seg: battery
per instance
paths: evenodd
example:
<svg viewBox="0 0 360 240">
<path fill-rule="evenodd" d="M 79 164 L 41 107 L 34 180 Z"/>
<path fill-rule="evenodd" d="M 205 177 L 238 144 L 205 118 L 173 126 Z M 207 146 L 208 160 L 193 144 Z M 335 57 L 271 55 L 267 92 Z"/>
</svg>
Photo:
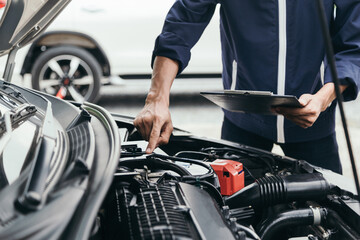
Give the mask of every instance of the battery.
<svg viewBox="0 0 360 240">
<path fill-rule="evenodd" d="M 221 159 L 217 159 L 211 163 L 210 164 L 214 170 L 218 177 L 220 184 L 220 186 L 221 194 L 229 196 L 240 190 L 245 187 L 244 186 L 244 174 L 243 167 L 242 163 L 236 161 L 230 160 Z"/>
</svg>

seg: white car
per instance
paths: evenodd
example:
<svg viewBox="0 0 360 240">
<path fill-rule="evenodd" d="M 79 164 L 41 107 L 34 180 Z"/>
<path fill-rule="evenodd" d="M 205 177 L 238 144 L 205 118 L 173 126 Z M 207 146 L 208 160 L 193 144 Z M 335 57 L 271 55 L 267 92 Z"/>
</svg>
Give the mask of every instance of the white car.
<svg viewBox="0 0 360 240">
<path fill-rule="evenodd" d="M 68 6 L 51 25 L 45 33 L 32 44 L 20 50 L 17 56 L 15 74 L 22 76 L 31 73 L 31 87 L 65 99 L 72 99 L 78 102 L 89 101 L 95 102 L 99 96 L 99 90 L 103 80 L 112 83 L 119 82 L 119 76 L 125 78 L 132 75 L 141 78 L 151 75 L 151 57 L 156 37 L 160 34 L 165 17 L 175 0 L 105 0 L 101 1 L 89 0 L 79 0 L 71 2 Z M 193 48 L 191 61 L 184 74 L 220 75 L 222 69 L 221 58 L 218 12 L 214 17 L 197 45 Z"/>
</svg>

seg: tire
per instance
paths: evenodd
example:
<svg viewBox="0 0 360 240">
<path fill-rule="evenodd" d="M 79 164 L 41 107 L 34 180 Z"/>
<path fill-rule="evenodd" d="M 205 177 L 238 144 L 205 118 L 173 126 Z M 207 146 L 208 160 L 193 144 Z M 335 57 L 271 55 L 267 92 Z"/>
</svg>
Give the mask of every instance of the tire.
<svg viewBox="0 0 360 240">
<path fill-rule="evenodd" d="M 36 59 L 31 71 L 32 77 L 32 87 L 37 90 L 59 97 L 66 100 L 73 100 L 77 102 L 82 102 L 86 101 L 95 103 L 99 99 L 100 81 L 102 74 L 100 65 L 97 61 L 91 54 L 82 48 L 71 46 L 59 46 L 51 48 L 40 54 L 38 58 Z"/>
</svg>

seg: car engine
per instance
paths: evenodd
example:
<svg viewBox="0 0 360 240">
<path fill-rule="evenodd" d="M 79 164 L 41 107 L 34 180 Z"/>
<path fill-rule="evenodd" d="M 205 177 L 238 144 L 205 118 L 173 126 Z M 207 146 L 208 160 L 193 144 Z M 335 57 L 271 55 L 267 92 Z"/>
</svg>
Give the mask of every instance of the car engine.
<svg viewBox="0 0 360 240">
<path fill-rule="evenodd" d="M 55 60 L 49 61 L 49 73 L 60 76 L 64 86 L 53 92 L 64 99 L 66 90 L 74 94 L 76 102 L 68 102 L 50 95 L 11 84 L 17 51 L 40 35 L 71 0 L 8 1 L 0 20 L 0 56 L 9 54 L 0 85 L 0 239 L 89 239 L 96 240 L 119 239 L 245 239 L 329 240 L 360 239 L 360 203 L 359 192 L 353 182 L 336 173 L 315 167 L 300 159 L 293 159 L 231 142 L 195 137 L 187 132 L 175 129 L 167 145 L 159 147 L 151 154 L 145 154 L 146 143 L 134 127 L 132 118 L 110 113 L 99 106 L 83 101 L 72 85 L 68 88 L 75 71 L 71 65 L 79 65 L 80 60 L 66 59 L 69 70 L 62 69 Z M 330 18 L 324 14 L 322 1 L 318 0 L 318 7 L 325 43 L 327 62 L 336 87 L 337 97 L 347 139 L 350 146 L 340 92 L 332 41 L 327 25 Z M 355 178 L 357 177 L 355 161 L 350 153 Z M 66 56 L 80 50 L 68 50 Z"/>
<path fill-rule="evenodd" d="M 256 149 L 223 141 L 219 141 L 182 135 L 173 136 L 169 144 L 151 154 L 145 154 L 146 142 L 141 139 L 136 131 L 128 127 L 122 147 L 121 158 L 111 187 L 99 213 L 94 239 L 360 239 L 360 212 L 358 199 L 349 191 L 340 188 L 332 183 L 326 170 L 314 168 L 306 162 L 276 155 Z M 334 173 L 330 176 L 343 177 Z"/>
</svg>

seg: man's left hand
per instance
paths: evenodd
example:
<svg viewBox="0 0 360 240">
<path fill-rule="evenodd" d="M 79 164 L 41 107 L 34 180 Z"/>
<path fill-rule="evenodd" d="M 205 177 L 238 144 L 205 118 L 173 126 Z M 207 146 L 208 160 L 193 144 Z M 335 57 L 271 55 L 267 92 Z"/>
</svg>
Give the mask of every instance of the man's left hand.
<svg viewBox="0 0 360 240">
<path fill-rule="evenodd" d="M 303 108 L 276 107 L 272 109 L 276 113 L 284 115 L 284 117 L 288 119 L 301 127 L 306 128 L 311 127 L 315 122 L 319 116 L 321 112 L 325 111 L 327 108 L 336 97 L 334 83 L 327 83 L 315 94 L 304 94 L 300 96 L 299 101 Z M 341 94 L 349 86 L 345 85 L 340 85 L 340 90 Z"/>
<path fill-rule="evenodd" d="M 324 99 L 316 95 L 308 94 L 303 94 L 299 99 L 299 101 L 303 107 L 301 108 L 279 107 L 273 109 L 276 113 L 284 115 L 284 117 L 298 125 L 303 128 L 307 128 L 312 126 L 315 122 L 320 114 L 323 110 L 324 103 Z"/>
</svg>

